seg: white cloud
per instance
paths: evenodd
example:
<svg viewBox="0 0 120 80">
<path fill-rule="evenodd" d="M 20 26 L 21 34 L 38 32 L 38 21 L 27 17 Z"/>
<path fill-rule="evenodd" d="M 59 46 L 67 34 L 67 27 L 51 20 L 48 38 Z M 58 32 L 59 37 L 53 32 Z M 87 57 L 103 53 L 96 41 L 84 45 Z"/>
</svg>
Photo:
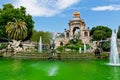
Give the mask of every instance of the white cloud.
<svg viewBox="0 0 120 80">
<path fill-rule="evenodd" d="M 58 3 L 57 1 L 56 5 L 58 8 L 59 9 L 64 9 L 78 2 L 80 0 L 58 0 Z"/>
<path fill-rule="evenodd" d="M 53 16 L 59 13 L 63 10 L 67 8 L 67 7 L 71 7 L 70 6 L 75 4 L 79 2 L 81 0 L 17 0 L 15 4 L 14 3 L 15 7 L 19 7 L 22 6 L 26 7 L 27 13 L 31 14 L 33 16 L 43 16 L 48 17 Z"/>
<path fill-rule="evenodd" d="M 119 11 L 120 9 L 120 5 L 109 5 L 107 6 L 98 6 L 91 9 L 93 11 Z"/>
</svg>

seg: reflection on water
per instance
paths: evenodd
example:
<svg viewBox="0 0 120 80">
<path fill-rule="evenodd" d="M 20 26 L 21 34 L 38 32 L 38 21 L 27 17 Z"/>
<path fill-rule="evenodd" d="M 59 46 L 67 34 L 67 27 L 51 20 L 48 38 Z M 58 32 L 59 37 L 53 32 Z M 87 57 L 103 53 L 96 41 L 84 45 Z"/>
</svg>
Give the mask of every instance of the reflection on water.
<svg viewBox="0 0 120 80">
<path fill-rule="evenodd" d="M 55 66 L 51 67 L 51 68 L 48 72 L 48 76 L 55 76 L 57 72 L 58 68 L 57 66 Z"/>
<path fill-rule="evenodd" d="M 12 67 L 13 65 L 12 69 L 13 67 L 13 71 L 18 71 L 22 68 L 21 64 L 22 65 L 20 60 L 13 60 Z"/>
<path fill-rule="evenodd" d="M 119 67 L 111 67 L 109 78 L 111 80 L 120 80 L 120 76 L 119 73 L 120 75 L 119 71 Z"/>
<path fill-rule="evenodd" d="M 40 71 L 43 71 L 45 75 L 50 76 L 55 76 L 57 74 L 58 70 L 58 68 L 59 64 L 54 63 L 50 64 L 45 64 L 44 66 L 44 62 L 42 66 L 41 63 L 38 62 L 36 63 L 35 63 L 29 66 L 31 66 L 31 67 Z"/>
<path fill-rule="evenodd" d="M 24 80 L 24 75 L 25 71 L 23 66 L 22 68 L 22 64 L 21 60 L 18 60 L 14 59 L 12 64 L 11 65 L 12 68 L 11 69 L 13 73 L 12 73 L 15 77 L 12 76 L 8 78 L 11 78 L 8 80 L 14 80 L 19 79 Z"/>
<path fill-rule="evenodd" d="M 119 80 L 119 68 L 118 67 L 114 67 L 113 70 L 113 79 L 115 80 Z"/>
</svg>

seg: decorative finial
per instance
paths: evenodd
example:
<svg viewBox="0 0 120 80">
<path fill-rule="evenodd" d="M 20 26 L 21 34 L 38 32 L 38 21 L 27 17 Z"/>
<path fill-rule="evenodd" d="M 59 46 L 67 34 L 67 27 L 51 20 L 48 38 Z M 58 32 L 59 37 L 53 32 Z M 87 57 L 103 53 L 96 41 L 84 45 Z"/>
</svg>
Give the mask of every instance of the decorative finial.
<svg viewBox="0 0 120 80">
<path fill-rule="evenodd" d="M 73 15 L 75 17 L 80 17 L 80 12 L 74 12 Z"/>
</svg>

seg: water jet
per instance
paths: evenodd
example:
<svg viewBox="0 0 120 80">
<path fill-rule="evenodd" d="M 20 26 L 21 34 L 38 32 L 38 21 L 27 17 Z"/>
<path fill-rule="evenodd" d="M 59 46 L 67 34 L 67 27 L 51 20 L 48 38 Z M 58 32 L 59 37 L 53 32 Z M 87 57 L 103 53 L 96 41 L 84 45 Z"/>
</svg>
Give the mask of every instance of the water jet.
<svg viewBox="0 0 120 80">
<path fill-rule="evenodd" d="M 109 61 L 108 65 L 115 66 L 120 66 L 119 59 L 119 55 L 117 45 L 117 32 L 116 31 L 112 31 L 111 42 L 110 56 L 109 60 L 110 58 L 110 63 Z"/>
</svg>

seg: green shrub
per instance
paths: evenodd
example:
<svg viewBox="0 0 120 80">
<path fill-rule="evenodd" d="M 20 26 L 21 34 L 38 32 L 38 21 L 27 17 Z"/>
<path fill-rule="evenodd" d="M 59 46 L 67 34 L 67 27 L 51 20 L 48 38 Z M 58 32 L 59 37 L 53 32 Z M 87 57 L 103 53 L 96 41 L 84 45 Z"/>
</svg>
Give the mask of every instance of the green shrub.
<svg viewBox="0 0 120 80">
<path fill-rule="evenodd" d="M 110 51 L 110 42 L 105 42 L 101 44 L 101 47 L 103 51 Z"/>
<path fill-rule="evenodd" d="M 80 47 L 81 47 L 83 51 L 84 47 L 84 45 L 81 40 L 77 39 L 73 39 L 69 41 L 69 43 L 64 46 L 61 46 L 56 49 L 59 51 L 64 51 L 64 49 L 70 49 L 72 51 L 77 51 L 78 52 Z M 87 44 L 86 46 L 88 50 L 90 48 L 91 47 Z"/>
<path fill-rule="evenodd" d="M 62 50 L 63 52 L 65 48 L 64 47 L 64 46 L 59 46 L 57 49 L 57 50 L 62 52 Z"/>
</svg>

